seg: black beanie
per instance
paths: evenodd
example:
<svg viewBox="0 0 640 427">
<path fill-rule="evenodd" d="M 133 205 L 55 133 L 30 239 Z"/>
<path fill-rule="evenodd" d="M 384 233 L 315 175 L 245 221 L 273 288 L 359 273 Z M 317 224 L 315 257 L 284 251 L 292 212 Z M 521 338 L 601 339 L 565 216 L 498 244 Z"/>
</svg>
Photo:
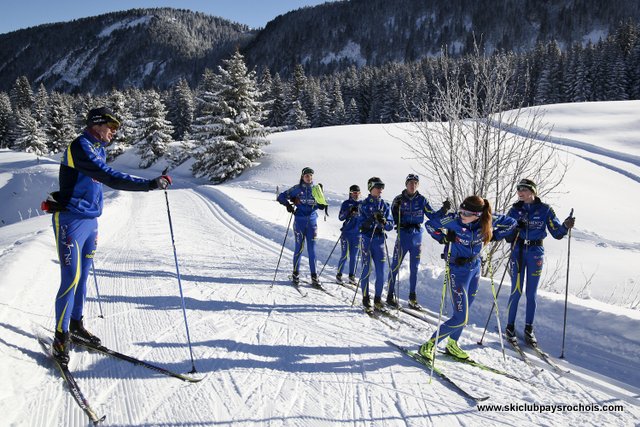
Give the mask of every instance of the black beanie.
<svg viewBox="0 0 640 427">
<path fill-rule="evenodd" d="M 357 185 L 351 185 L 349 188 L 349 192 L 360 192 L 360 187 Z"/>
</svg>

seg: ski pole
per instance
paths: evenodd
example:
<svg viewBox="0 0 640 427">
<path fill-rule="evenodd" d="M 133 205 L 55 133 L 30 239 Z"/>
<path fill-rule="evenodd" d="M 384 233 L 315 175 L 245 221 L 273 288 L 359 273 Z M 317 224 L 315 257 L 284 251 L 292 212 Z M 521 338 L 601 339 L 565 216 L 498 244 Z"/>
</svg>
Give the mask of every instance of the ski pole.
<svg viewBox="0 0 640 427">
<path fill-rule="evenodd" d="M 364 270 L 364 264 L 365 262 L 369 263 L 369 269 L 368 276 L 370 273 L 371 263 L 371 259 L 370 250 L 373 237 L 378 226 L 377 222 L 374 226 L 370 239 L 367 252 L 369 258 L 366 262 L 363 255 L 362 257 L 363 267 Z M 355 300 L 359 289 L 361 284 L 362 276 L 358 279 L 358 282 L 355 289 L 354 295 L 351 306 L 355 305 Z M 363 294 L 364 296 L 364 292 L 363 290 Z"/>
<path fill-rule="evenodd" d="M 503 358 L 506 363 L 506 354 L 504 346 L 502 331 L 498 307 L 497 295 L 494 284 L 493 276 L 492 259 L 490 252 L 488 258 L 491 284 L 491 288 L 494 301 L 493 306 L 495 307 L 496 317 L 497 322 L 501 348 L 503 354 Z"/>
<path fill-rule="evenodd" d="M 570 250 L 571 236 L 572 228 L 569 228 L 568 235 L 568 246 L 567 265 L 566 284 L 565 295 L 564 316 L 563 333 L 562 346 L 560 358 L 563 360 L 564 356 L 565 341 L 566 333 L 567 313 L 568 299 L 569 275 L 570 267 Z M 572 218 L 574 210 L 572 207 L 569 217 Z"/>
<path fill-rule="evenodd" d="M 192 348 L 186 313 L 185 303 L 184 298 L 183 291 L 181 283 L 181 276 L 179 271 L 179 267 L 176 248 L 175 243 L 169 204 L 168 195 L 166 188 L 165 187 L 164 192 L 166 201 L 168 217 L 169 224 L 176 268 L 183 314 L 185 324 L 188 343 L 189 349 L 192 365 L 192 370 L 188 373 L 193 373 L 197 372 L 195 365 Z M 167 169 L 163 170 L 163 175 L 167 174 Z"/>
<path fill-rule="evenodd" d="M 336 242 L 327 259 L 323 266 L 318 274 L 318 280 L 320 280 L 320 276 L 321 276 L 324 270 L 332 255 L 336 248 L 342 237 L 342 233 L 341 233 Z"/>
<path fill-rule="evenodd" d="M 383 229 L 384 242 L 385 252 L 387 261 L 387 265 L 388 265 L 390 270 L 390 274 L 393 274 L 391 270 L 391 266 L 388 247 L 387 242 L 387 238 L 386 234 Z M 396 281 L 396 285 L 394 291 L 394 292 L 396 298 L 396 302 L 399 302 L 399 289 L 398 291 L 399 285 L 399 281 Z M 398 304 L 397 310 L 398 312 L 400 311 L 400 307 Z M 400 266 L 400 262 L 399 260 L 398 266 Z M 399 240 L 399 235 L 398 238 Z"/>
<path fill-rule="evenodd" d="M 497 299 L 500 293 L 503 283 L 505 277 L 508 270 L 508 265 L 504 271 L 497 291 L 494 297 L 494 302 L 487 319 L 482 335 L 480 339 L 477 343 L 479 345 L 483 345 L 483 340 L 485 335 L 491 318 L 493 314 L 494 309 L 497 303 Z M 519 236 L 520 230 L 518 230 L 514 239 L 510 247 L 509 255 L 508 260 L 511 260 L 512 253 Z"/>
<path fill-rule="evenodd" d="M 447 254 L 446 258 L 445 271 L 445 276 L 443 282 L 442 294 L 441 299 L 437 327 L 436 331 L 435 340 L 433 360 L 431 364 L 429 383 L 432 381 L 433 373 L 437 352 L 437 347 L 439 339 L 439 334 L 441 325 L 443 309 L 447 285 L 450 280 L 450 269 L 449 264 L 451 252 L 451 243 L 448 243 Z"/>
<path fill-rule="evenodd" d="M 275 282 L 277 274 L 283 253 L 283 252 L 287 238 L 293 216 L 293 212 L 291 212 L 284 238 L 278 260 L 274 275 L 273 281 L 272 282 L 270 288 L 272 288 Z"/>
<path fill-rule="evenodd" d="M 92 270 L 97 296 L 100 314 L 99 317 L 104 319 L 103 310 L 102 311 L 101 301 L 101 297 L 99 291 L 97 279 L 95 270 L 94 261 L 92 257 Z"/>
</svg>

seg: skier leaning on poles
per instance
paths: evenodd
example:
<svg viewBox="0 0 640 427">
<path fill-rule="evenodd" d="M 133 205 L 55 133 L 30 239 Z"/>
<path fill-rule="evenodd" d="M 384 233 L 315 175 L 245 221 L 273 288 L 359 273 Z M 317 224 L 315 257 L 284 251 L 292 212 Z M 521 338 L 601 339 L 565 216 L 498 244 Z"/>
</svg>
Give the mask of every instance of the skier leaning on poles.
<svg viewBox="0 0 640 427">
<path fill-rule="evenodd" d="M 570 216 L 561 224 L 553 209 L 547 204 L 543 203 L 537 195 L 537 186 L 532 180 L 522 179 L 516 186 L 519 201 L 513 205 L 507 215 L 517 220 L 518 236 L 510 259 L 512 284 L 508 307 L 508 318 L 505 333 L 506 338 L 511 341 L 516 341 L 515 326 L 518 304 L 523 292 L 526 276 L 526 309 L 524 335 L 525 342 L 530 345 L 536 345 L 537 341 L 533 329 L 533 325 L 536 307 L 536 296 L 544 261 L 544 252 L 543 241 L 547 234 L 547 228 L 555 239 L 562 239 L 575 224 L 575 218 Z M 515 232 L 510 236 L 510 241 L 514 242 Z"/>
<path fill-rule="evenodd" d="M 316 257 L 315 248 L 317 233 L 317 210 L 322 209 L 328 212 L 328 205 L 324 197 L 321 184 L 314 185 L 313 180 L 314 171 L 309 166 L 302 169 L 299 183 L 279 194 L 277 199 L 279 203 L 286 207 L 287 211 L 295 215 L 294 226 L 295 247 L 294 251 L 292 280 L 295 284 L 299 284 L 299 266 L 305 241 L 307 242 L 308 254 L 312 284 L 316 286 L 320 286 L 316 271 Z"/>
<path fill-rule="evenodd" d="M 361 202 L 358 220 L 358 226 L 361 233 L 362 269 L 360 281 L 363 294 L 363 306 L 367 309 L 371 307 L 371 302 L 369 292 L 369 282 L 371 263 L 375 263 L 376 280 L 375 285 L 374 304 L 376 309 L 383 309 L 381 298 L 385 278 L 384 265 L 386 261 L 385 244 L 386 237 L 385 232 L 393 229 L 393 220 L 390 209 L 389 204 L 381 198 L 385 184 L 377 177 L 373 177 L 368 180 L 369 195 Z"/>
<path fill-rule="evenodd" d="M 344 222 L 341 228 L 340 242 L 341 244 L 341 257 L 339 261 L 338 270 L 336 277 L 337 283 L 342 283 L 342 273 L 347 262 L 349 259 L 348 275 L 350 283 L 356 284 L 355 273 L 357 259 L 359 252 L 360 238 L 361 234 L 358 227 L 357 219 L 359 211 L 359 205 L 360 187 L 357 185 L 351 185 L 349 189 L 349 198 L 343 202 L 338 216 L 339 220 Z"/>
<path fill-rule="evenodd" d="M 405 184 L 406 189 L 399 195 L 395 197 L 391 205 L 391 210 L 397 231 L 397 238 L 388 279 L 389 283 L 387 298 L 387 304 L 396 307 L 400 306 L 394 293 L 396 281 L 404 256 L 408 253 L 410 258 L 409 297 L 409 307 L 419 310 L 422 308 L 417 301 L 416 288 L 418 267 L 420 263 L 423 231 L 422 226 L 425 220 L 425 215 L 430 219 L 444 214 L 452 207 L 448 200 L 444 202 L 442 208 L 438 211 L 434 211 L 425 197 L 420 194 L 417 189 L 419 185 L 419 176 L 415 174 L 410 174 L 406 177 Z"/>
<path fill-rule="evenodd" d="M 103 207 L 103 184 L 115 189 L 131 191 L 147 191 L 157 189 L 166 189 L 172 182 L 168 175 L 163 175 L 151 180 L 133 177 L 113 169 L 106 164 L 105 147 L 109 145 L 119 127 L 120 123 L 111 110 L 105 107 L 89 110 L 86 120 L 86 128 L 81 135 L 71 142 L 63 154 L 59 174 L 59 191 L 51 194 L 43 204 L 43 210 L 53 214 L 52 221 L 61 271 L 61 281 L 55 302 L 55 333 L 52 348 L 52 355 L 62 364 L 69 364 L 70 333 L 74 339 L 84 340 L 98 346 L 102 341 L 86 329 L 83 323 L 83 311 L 86 294 L 86 284 L 97 244 L 98 228 L 97 218 L 101 215 Z"/>
<path fill-rule="evenodd" d="M 436 240 L 445 245 L 445 283 L 449 287 L 453 311 L 452 317 L 438 327 L 430 339 L 420 347 L 419 354 L 433 361 L 437 345 L 442 339 L 449 338 L 445 350 L 454 357 L 467 360 L 468 354 L 459 347 L 457 342 L 468 320 L 469 308 L 475 299 L 480 277 L 482 248 L 491 241 L 497 241 L 511 234 L 517 223 L 514 219 L 505 215 L 492 215 L 489 201 L 477 196 L 470 196 L 463 201 L 456 214 L 447 214 L 439 218 L 430 219 L 425 225 L 430 235 Z"/>
</svg>

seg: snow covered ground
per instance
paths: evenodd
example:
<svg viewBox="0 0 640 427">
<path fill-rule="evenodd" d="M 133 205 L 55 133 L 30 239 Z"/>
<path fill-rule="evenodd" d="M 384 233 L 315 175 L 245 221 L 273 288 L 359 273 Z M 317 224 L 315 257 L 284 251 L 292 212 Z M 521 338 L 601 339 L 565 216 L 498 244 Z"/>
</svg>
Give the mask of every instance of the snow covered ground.
<svg viewBox="0 0 640 427">
<path fill-rule="evenodd" d="M 352 290 L 331 283 L 338 257 L 334 254 L 323 276 L 329 294 L 308 288 L 304 298 L 286 282 L 291 263 L 292 240 L 290 235 L 276 282 L 271 286 L 289 214 L 274 201 L 276 192 L 295 183 L 303 166 L 312 166 L 331 203 L 328 220 L 319 222 L 319 260 L 324 264 L 339 234 L 338 207 L 351 183 L 366 187 L 366 179 L 376 174 L 388 184 L 383 196 L 389 200 L 402 190 L 405 175 L 415 169 L 403 145 L 394 138 L 408 125 L 345 126 L 275 134 L 262 162 L 231 183 L 213 187 L 191 177 L 186 164 L 171 172 L 176 184 L 168 193 L 196 367 L 205 380 L 191 385 L 118 360 L 75 348 L 70 367 L 97 413 L 107 415 L 106 425 L 352 425 L 637 425 L 640 421 L 640 254 L 639 227 L 634 214 L 640 210 L 638 172 L 640 152 L 640 102 L 548 105 L 546 120 L 554 125 L 554 141 L 566 145 L 573 163 L 562 196 L 549 201 L 562 218 L 574 207 L 577 223 L 572 242 L 571 274 L 565 361 L 558 362 L 571 373 L 560 376 L 531 354 L 535 367 L 528 367 L 508 349 L 503 361 L 495 322 L 491 321 L 483 346 L 477 346 L 492 302 L 489 280 L 483 280 L 460 343 L 477 360 L 519 376 L 520 382 L 441 358 L 437 361 L 442 370 L 472 394 L 492 396 L 486 403 L 500 405 L 533 405 L 525 410 L 482 410 L 436 378 L 429 384 L 429 374 L 385 342 L 390 340 L 415 348 L 433 332 L 437 318 L 431 314 L 423 321 L 402 315 L 403 323 L 378 321 L 363 315 Z M 39 202 L 57 185 L 57 160 L 0 150 L 0 296 L 0 407 L 5 425 L 86 426 L 87 418 L 72 399 L 36 341 L 35 335 L 53 327 L 53 303 L 59 275 L 49 215 L 38 215 Z M 191 367 L 163 192 L 133 193 L 110 191 L 100 221 L 100 239 L 95 264 L 104 315 L 102 319 L 93 281 L 89 283 L 86 323 L 109 347 L 176 371 L 187 372 Z M 556 357 L 561 351 L 567 240 L 547 241 L 547 270 L 560 265 L 555 277 L 546 277 L 539 299 L 536 323 L 541 346 Z M 425 237 L 425 252 L 419 278 L 419 299 L 432 312 L 437 311 L 443 279 L 439 248 Z M 164 164 L 140 171 L 134 154 L 126 153 L 113 166 L 147 177 L 157 176 Z M 542 410 L 538 406 L 559 405 L 623 405 L 615 410 Z M 400 277 L 401 299 L 406 300 L 408 269 L 405 264 Z M 430 177 L 423 177 L 420 190 L 428 196 Z M 506 290 L 500 296 L 500 309 L 506 308 Z"/>
</svg>

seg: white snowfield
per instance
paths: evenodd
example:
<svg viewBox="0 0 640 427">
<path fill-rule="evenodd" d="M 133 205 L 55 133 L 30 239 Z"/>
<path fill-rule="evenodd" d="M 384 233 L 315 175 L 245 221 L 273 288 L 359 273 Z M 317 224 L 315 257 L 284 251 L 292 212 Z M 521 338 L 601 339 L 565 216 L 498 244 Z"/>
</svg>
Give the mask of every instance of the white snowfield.
<svg viewBox="0 0 640 427">
<path fill-rule="evenodd" d="M 273 278 L 289 216 L 274 200 L 277 185 L 281 191 L 297 182 L 302 166 L 314 167 L 316 181 L 323 183 L 331 205 L 327 221 L 319 220 L 318 257 L 321 269 L 339 236 L 338 208 L 352 183 L 365 188 L 367 178 L 376 175 L 388 183 L 383 197 L 390 201 L 403 187 L 405 175 L 413 170 L 406 151 L 389 133 L 390 127 L 372 125 L 317 129 L 273 135 L 264 161 L 227 185 L 211 186 L 190 177 L 187 164 L 172 172 L 175 184 L 168 193 L 195 366 L 203 381 L 192 384 L 77 347 L 72 350 L 70 368 L 96 413 L 107 416 L 104 425 L 426 426 L 552 425 L 632 426 L 640 423 L 640 314 L 637 301 L 638 285 L 638 181 L 607 167 L 576 157 L 566 182 L 566 195 L 550 202 L 562 220 L 574 206 L 577 222 L 573 240 L 565 360 L 558 360 L 562 341 L 565 274 L 539 293 L 536 325 L 540 344 L 568 374 L 559 375 L 528 350 L 533 367 L 526 366 L 509 348 L 504 359 L 493 318 L 481 346 L 477 346 L 492 303 L 490 279 L 483 279 L 460 344 L 476 360 L 520 377 L 520 382 L 439 356 L 436 365 L 472 395 L 491 397 L 480 405 L 465 398 L 439 379 L 389 345 L 388 340 L 415 349 L 435 331 L 443 277 L 440 248 L 426 236 L 418 286 L 419 300 L 429 311 L 424 322 L 400 313 L 401 322 L 372 320 L 360 309 L 361 295 L 348 288 L 332 283 L 339 255 L 334 252 L 322 276 L 327 294 L 303 284 L 304 298 L 289 283 L 293 240 L 290 232 L 275 283 Z M 0 229 L 0 401 L 3 426 L 81 426 L 90 424 L 36 340 L 38 334 L 52 335 L 59 272 L 50 215 L 35 216 L 35 208 L 57 184 L 56 161 L 0 149 L 0 216 L 8 223 Z M 93 278 L 89 277 L 85 323 L 108 347 L 183 374 L 192 369 L 181 304 L 164 192 L 135 193 L 108 191 L 94 266 L 101 296 L 99 305 Z M 550 105 L 547 120 L 559 123 L 579 107 L 581 119 L 574 122 L 576 129 L 607 113 L 611 118 L 596 129 L 604 141 L 607 128 L 618 132 L 623 125 L 630 139 L 624 150 L 612 143 L 607 149 L 635 156 L 639 155 L 640 127 L 637 121 L 622 122 L 640 108 L 640 102 Z M 149 177 L 157 176 L 164 163 L 143 171 L 133 168 L 139 160 L 130 152 L 117 159 L 113 167 Z M 558 263 L 566 268 L 566 241 L 547 241 L 547 268 Z M 408 264 L 404 263 L 399 282 L 401 299 L 406 302 L 408 291 Z M 599 276 L 586 290 L 581 270 L 597 267 Z M 556 136 L 594 145 L 580 131 L 567 131 Z M 498 304 L 504 312 L 510 283 L 506 279 Z M 518 332 L 523 332 L 524 296 L 519 309 Z M 428 194 L 429 177 L 423 177 L 420 190 Z M 10 219 L 18 209 L 25 220 Z M 306 257 L 300 270 L 308 278 Z M 392 251 L 394 231 L 387 242 Z M 502 274 L 494 274 L 496 288 Z M 404 124 L 390 129 L 399 133 Z M 578 155 L 590 157 L 588 149 Z"/>
</svg>

